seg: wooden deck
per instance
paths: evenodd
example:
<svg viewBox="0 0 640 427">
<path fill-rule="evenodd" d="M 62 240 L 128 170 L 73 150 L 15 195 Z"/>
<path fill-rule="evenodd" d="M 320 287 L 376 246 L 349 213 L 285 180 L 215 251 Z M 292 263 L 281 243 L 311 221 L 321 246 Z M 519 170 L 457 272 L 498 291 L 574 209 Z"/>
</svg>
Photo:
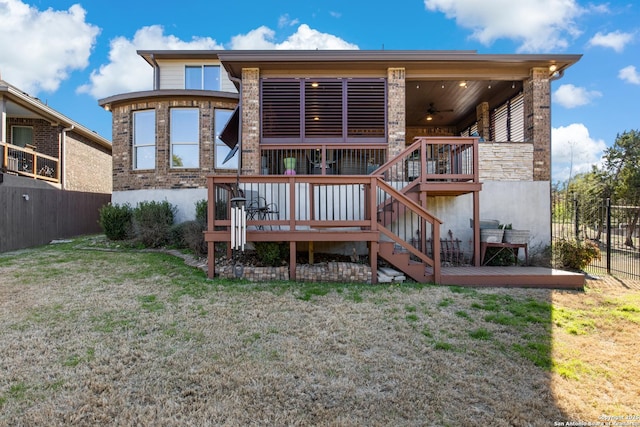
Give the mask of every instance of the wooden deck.
<svg viewBox="0 0 640 427">
<path fill-rule="evenodd" d="M 442 267 L 440 284 L 447 285 L 499 287 L 525 287 L 567 289 L 583 289 L 585 282 L 585 275 L 581 273 L 576 273 L 542 267 L 526 267 L 522 266 L 500 267 L 482 266 L 484 267 Z"/>
</svg>

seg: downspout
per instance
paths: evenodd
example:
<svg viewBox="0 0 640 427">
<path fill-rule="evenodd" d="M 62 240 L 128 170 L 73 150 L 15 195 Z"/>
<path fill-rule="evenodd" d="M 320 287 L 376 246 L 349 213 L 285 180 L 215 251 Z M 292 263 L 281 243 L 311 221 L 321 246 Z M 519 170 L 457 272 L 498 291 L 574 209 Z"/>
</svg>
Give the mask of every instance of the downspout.
<svg viewBox="0 0 640 427">
<path fill-rule="evenodd" d="M 65 180 L 66 160 L 66 133 L 73 130 L 75 127 L 75 125 L 71 125 L 70 127 L 64 128 L 63 127 L 61 135 L 60 152 L 59 158 L 60 164 L 58 170 L 60 175 L 60 179 L 61 189 L 65 190 L 66 178 Z"/>
<path fill-rule="evenodd" d="M 150 57 L 153 63 L 154 81 L 154 90 L 159 90 L 159 66 L 155 58 L 155 55 L 152 53 Z"/>
</svg>

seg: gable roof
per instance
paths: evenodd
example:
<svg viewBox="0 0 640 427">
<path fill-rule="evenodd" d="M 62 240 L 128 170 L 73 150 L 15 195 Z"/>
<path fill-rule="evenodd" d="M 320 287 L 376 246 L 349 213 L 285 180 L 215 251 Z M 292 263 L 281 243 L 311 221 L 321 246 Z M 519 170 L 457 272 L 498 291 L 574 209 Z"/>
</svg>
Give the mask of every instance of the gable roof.
<svg viewBox="0 0 640 427">
<path fill-rule="evenodd" d="M 4 99 L 7 116 L 40 118 L 48 121 L 53 125 L 58 125 L 66 128 L 73 127 L 74 132 L 87 138 L 110 151 L 112 150 L 112 146 L 111 142 L 94 131 L 69 118 L 45 104 L 37 98 L 31 96 L 25 92 L 10 84 L 3 80 L 0 80 L 0 99 Z"/>
</svg>

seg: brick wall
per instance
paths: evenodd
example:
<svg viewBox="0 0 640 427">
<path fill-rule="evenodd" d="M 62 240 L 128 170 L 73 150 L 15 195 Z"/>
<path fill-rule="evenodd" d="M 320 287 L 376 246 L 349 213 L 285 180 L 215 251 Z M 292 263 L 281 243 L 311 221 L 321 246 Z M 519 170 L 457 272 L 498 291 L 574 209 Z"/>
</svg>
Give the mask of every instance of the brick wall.
<svg viewBox="0 0 640 427">
<path fill-rule="evenodd" d="M 64 157 L 65 165 L 65 175 L 63 180 L 64 190 L 100 193 L 112 193 L 112 170 L 111 153 L 105 148 L 73 132 L 68 132 L 65 141 L 65 153 Z"/>
<path fill-rule="evenodd" d="M 549 70 L 546 68 L 532 68 L 529 79 L 524 82 L 524 109 L 525 131 L 525 141 L 532 142 L 534 147 L 533 162 L 533 179 L 536 181 L 551 181 L 551 117 L 550 106 L 551 100 L 550 91 Z"/>
<path fill-rule="evenodd" d="M 533 181 L 533 160 L 534 146 L 530 143 L 488 143 L 484 142 L 479 144 L 479 181 Z"/>
<path fill-rule="evenodd" d="M 7 131 L 7 142 L 12 143 L 12 126 L 27 126 L 33 128 L 33 143 L 37 148 L 38 152 L 46 155 L 58 158 L 60 155 L 58 148 L 59 144 L 59 135 L 63 127 L 59 126 L 52 126 L 48 121 L 40 119 L 16 118 L 11 118 L 8 120 Z"/>
<path fill-rule="evenodd" d="M 113 191 L 152 189 L 206 188 L 206 175 L 214 172 L 214 113 L 216 108 L 234 109 L 238 102 L 225 99 L 203 97 L 196 99 L 187 98 L 139 100 L 112 106 L 113 139 Z M 171 107 L 185 107 L 200 108 L 200 145 L 199 149 L 200 167 L 191 169 L 170 169 L 170 111 Z M 154 170 L 132 170 L 133 112 L 148 109 L 154 109 L 156 113 L 156 166 Z M 236 173 L 227 170 L 219 173 Z"/>
<path fill-rule="evenodd" d="M 387 119 L 388 141 L 388 159 L 396 157 L 405 147 L 406 131 L 405 118 L 406 114 L 405 99 L 406 90 L 405 85 L 405 77 L 406 73 L 404 68 L 388 68 L 387 75 L 388 80 L 387 85 Z"/>
<path fill-rule="evenodd" d="M 259 145 L 260 139 L 260 73 L 258 68 L 246 68 L 242 70 L 242 160 L 241 164 L 242 170 L 242 175 L 260 175 L 260 149 Z"/>
</svg>

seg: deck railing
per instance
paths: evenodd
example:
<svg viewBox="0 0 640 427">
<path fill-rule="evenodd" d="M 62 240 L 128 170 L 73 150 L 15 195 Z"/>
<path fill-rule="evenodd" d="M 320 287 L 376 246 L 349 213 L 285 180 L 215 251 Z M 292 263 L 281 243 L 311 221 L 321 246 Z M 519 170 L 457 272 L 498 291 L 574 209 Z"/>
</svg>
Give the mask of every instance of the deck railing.
<svg viewBox="0 0 640 427">
<path fill-rule="evenodd" d="M 329 241 L 334 242 L 368 242 L 373 245 L 370 256 L 372 272 L 376 271 L 377 256 L 376 245 L 381 241 L 391 241 L 430 267 L 434 277 L 439 277 L 439 220 L 377 176 L 291 176 L 208 176 L 208 227 L 204 237 L 209 247 L 209 276 L 214 277 L 215 257 L 214 243 L 219 242 L 231 242 L 231 209 L 233 204 L 242 203 L 246 214 L 246 234 L 248 242 L 268 241 L 289 242 L 292 268 L 290 275 L 295 280 L 295 242 Z M 395 215 L 391 221 L 379 207 L 385 206 L 385 201 L 390 201 L 389 206 L 402 206 L 402 215 Z M 433 254 L 437 254 L 434 262 Z"/>
<path fill-rule="evenodd" d="M 416 137 L 414 142 L 397 156 L 379 169 L 374 173 L 383 175 L 386 182 L 403 185 L 414 182 L 448 182 L 455 183 L 470 182 L 479 183 L 478 166 L 478 142 L 477 138 L 444 137 L 440 138 L 424 137 Z"/>
<path fill-rule="evenodd" d="M 59 160 L 54 157 L 42 154 L 31 148 L 25 148 L 7 143 L 0 142 L 0 146 L 2 153 L 2 169 L 7 172 L 42 180 L 58 183 L 60 182 L 60 177 Z"/>
<path fill-rule="evenodd" d="M 261 175 L 284 175 L 288 174 L 307 175 L 367 175 L 386 162 L 386 147 L 374 146 L 363 146 L 346 148 L 342 145 L 323 144 L 301 147 L 293 147 L 289 145 L 261 145 Z"/>
</svg>

